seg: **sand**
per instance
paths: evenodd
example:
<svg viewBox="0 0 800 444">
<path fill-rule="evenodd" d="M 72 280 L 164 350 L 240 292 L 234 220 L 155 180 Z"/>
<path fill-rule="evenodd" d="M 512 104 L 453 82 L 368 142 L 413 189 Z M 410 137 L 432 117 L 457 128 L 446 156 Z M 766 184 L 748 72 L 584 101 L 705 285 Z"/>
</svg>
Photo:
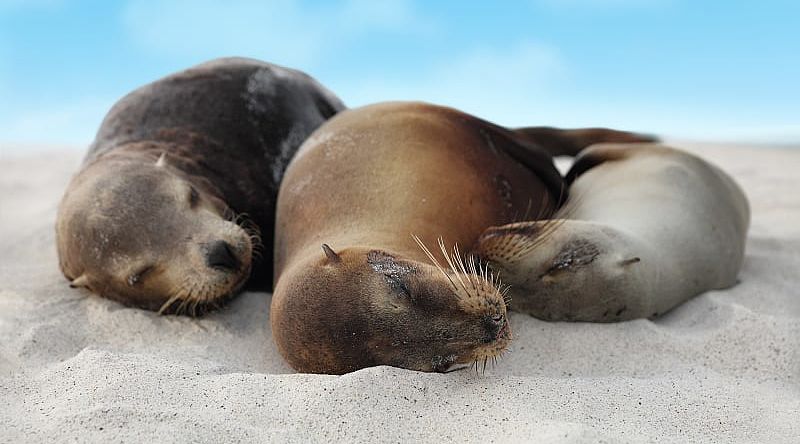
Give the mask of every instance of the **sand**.
<svg viewBox="0 0 800 444">
<path fill-rule="evenodd" d="M 224 310 L 196 320 L 130 309 L 69 287 L 57 268 L 53 228 L 57 205 L 67 181 L 79 164 L 81 152 L 69 151 L 0 158 L 0 418 L 0 442 L 109 442 L 418 441 L 509 442 L 800 442 L 800 172 L 800 150 L 682 144 L 722 166 L 742 184 L 751 201 L 753 217 L 740 284 L 728 290 L 705 293 L 660 318 L 605 325 L 542 322 L 523 314 L 510 316 L 515 337 L 510 354 L 484 373 L 427 374 L 386 367 L 372 368 L 341 376 L 295 374 L 282 360 L 272 342 L 268 324 L 269 293 L 244 293 Z"/>
</svg>

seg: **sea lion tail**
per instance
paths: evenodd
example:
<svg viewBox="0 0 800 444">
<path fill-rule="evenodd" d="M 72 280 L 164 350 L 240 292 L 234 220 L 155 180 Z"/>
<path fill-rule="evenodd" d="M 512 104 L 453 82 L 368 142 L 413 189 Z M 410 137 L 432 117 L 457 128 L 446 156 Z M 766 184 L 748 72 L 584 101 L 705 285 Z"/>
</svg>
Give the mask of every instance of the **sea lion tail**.
<svg viewBox="0 0 800 444">
<path fill-rule="evenodd" d="M 591 145 L 601 143 L 629 143 L 658 142 L 659 138 L 654 135 L 622 131 L 606 128 L 591 128 L 563 129 L 542 126 L 540 127 L 526 127 L 514 129 L 514 133 L 523 141 L 538 146 L 553 156 L 575 156 L 585 148 Z"/>
</svg>

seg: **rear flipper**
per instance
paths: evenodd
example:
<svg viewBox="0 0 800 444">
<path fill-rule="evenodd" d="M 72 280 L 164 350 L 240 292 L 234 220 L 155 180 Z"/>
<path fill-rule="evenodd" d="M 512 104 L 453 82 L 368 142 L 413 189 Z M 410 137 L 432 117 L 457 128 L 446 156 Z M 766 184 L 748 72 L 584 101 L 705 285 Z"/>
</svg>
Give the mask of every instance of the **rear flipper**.
<svg viewBox="0 0 800 444">
<path fill-rule="evenodd" d="M 534 172 L 549 188 L 554 198 L 558 199 L 558 205 L 566 201 L 568 194 L 568 183 L 554 167 L 552 157 L 559 155 L 575 155 L 588 146 L 608 142 L 630 143 L 643 142 L 652 142 L 658 139 L 653 136 L 601 128 L 569 129 L 561 129 L 549 127 L 528 127 L 504 132 L 509 137 L 507 142 L 500 145 L 504 151 L 518 162 Z"/>
<path fill-rule="evenodd" d="M 510 284 L 510 308 L 548 321 L 570 321 L 613 322 L 653 316 L 676 305 L 668 301 L 659 301 L 658 274 L 654 255 L 644 243 L 608 226 L 579 220 L 554 219 L 543 221 L 516 223 L 487 229 L 479 239 L 476 254 L 484 260 L 497 272 L 504 283 Z"/>
<path fill-rule="evenodd" d="M 553 156 L 575 156 L 586 147 L 601 143 L 645 143 L 658 142 L 658 138 L 652 135 L 621 131 L 605 128 L 562 129 L 550 127 L 526 127 L 513 130 L 516 136 L 524 142 L 540 147 Z"/>
</svg>

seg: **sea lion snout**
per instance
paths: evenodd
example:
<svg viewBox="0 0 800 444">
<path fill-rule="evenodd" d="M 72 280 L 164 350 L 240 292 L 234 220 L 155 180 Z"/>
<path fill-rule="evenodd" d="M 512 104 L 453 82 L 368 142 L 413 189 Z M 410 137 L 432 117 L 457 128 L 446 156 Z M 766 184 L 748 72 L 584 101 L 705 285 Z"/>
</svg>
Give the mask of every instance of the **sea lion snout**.
<svg viewBox="0 0 800 444">
<path fill-rule="evenodd" d="M 506 315 L 501 313 L 488 315 L 484 316 L 483 324 L 486 331 L 486 335 L 484 339 L 484 343 L 489 343 L 506 338 L 510 333 L 508 322 Z"/>
<path fill-rule="evenodd" d="M 553 219 L 492 228 L 492 235 L 482 237 L 478 253 L 491 263 L 492 267 L 503 272 L 504 279 L 511 284 L 510 292 L 513 302 L 512 309 L 530 314 L 545 320 L 578 320 L 591 319 L 605 322 L 622 320 L 640 308 L 628 298 L 632 284 L 650 279 L 646 268 L 636 265 L 650 260 L 655 256 L 635 238 L 622 231 L 599 222 L 565 219 Z"/>
<path fill-rule="evenodd" d="M 487 275 L 466 265 L 464 269 L 450 270 L 406 257 L 396 252 L 355 247 L 337 250 L 325 245 L 321 250 L 280 282 L 274 291 L 270 319 L 274 336 L 279 349 L 293 367 L 301 371 L 328 373 L 344 373 L 380 363 L 421 371 L 446 371 L 452 366 L 491 359 L 503 352 L 511 338 L 504 300 L 494 281 Z"/>
<path fill-rule="evenodd" d="M 206 263 L 209 267 L 219 269 L 236 271 L 239 267 L 241 262 L 234 251 L 232 246 L 224 240 L 218 240 L 208 245 L 205 258 L 206 258 Z"/>
<path fill-rule="evenodd" d="M 62 202 L 57 226 L 58 244 L 62 269 L 75 287 L 84 287 L 125 304 L 168 313 L 203 313 L 206 307 L 213 307 L 237 291 L 251 274 L 253 249 L 258 247 L 258 237 L 254 229 L 236 223 L 241 219 L 229 220 L 230 211 L 212 190 L 171 168 L 163 156 L 156 162 L 127 162 L 120 158 L 103 159 L 86 169 L 75 181 Z"/>
</svg>

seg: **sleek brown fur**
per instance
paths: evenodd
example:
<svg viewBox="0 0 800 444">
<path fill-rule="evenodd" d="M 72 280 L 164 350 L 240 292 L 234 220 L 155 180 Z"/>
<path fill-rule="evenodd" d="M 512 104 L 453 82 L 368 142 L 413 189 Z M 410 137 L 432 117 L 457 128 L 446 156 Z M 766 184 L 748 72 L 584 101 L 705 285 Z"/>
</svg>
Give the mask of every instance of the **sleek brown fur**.
<svg viewBox="0 0 800 444">
<path fill-rule="evenodd" d="M 425 371 L 445 371 L 454 365 L 489 360 L 503 351 L 511 338 L 504 300 L 495 279 L 471 258 L 461 256 L 456 246 L 472 246 L 487 227 L 554 212 L 565 188 L 549 154 L 535 144 L 535 131 L 522 135 L 453 109 L 421 103 L 383 103 L 341 113 L 321 127 L 303 145 L 289 167 L 279 193 L 276 228 L 275 274 L 276 282 L 271 311 L 272 334 L 281 353 L 295 369 L 306 372 L 343 373 L 374 365 L 384 364 Z M 441 242 L 440 248 L 426 248 Z"/>
<path fill-rule="evenodd" d="M 59 209 L 56 228 L 60 268 L 74 287 L 81 287 L 124 304 L 164 312 L 195 314 L 214 307 L 238 291 L 250 276 L 269 286 L 272 272 L 271 258 L 274 209 L 278 186 L 284 168 L 300 144 L 315 128 L 344 106 L 310 77 L 299 72 L 251 59 L 231 58 L 210 61 L 141 87 L 120 100 L 107 115 L 82 166 L 66 190 Z M 263 242 L 267 257 L 259 261 L 258 248 Z"/>
</svg>

